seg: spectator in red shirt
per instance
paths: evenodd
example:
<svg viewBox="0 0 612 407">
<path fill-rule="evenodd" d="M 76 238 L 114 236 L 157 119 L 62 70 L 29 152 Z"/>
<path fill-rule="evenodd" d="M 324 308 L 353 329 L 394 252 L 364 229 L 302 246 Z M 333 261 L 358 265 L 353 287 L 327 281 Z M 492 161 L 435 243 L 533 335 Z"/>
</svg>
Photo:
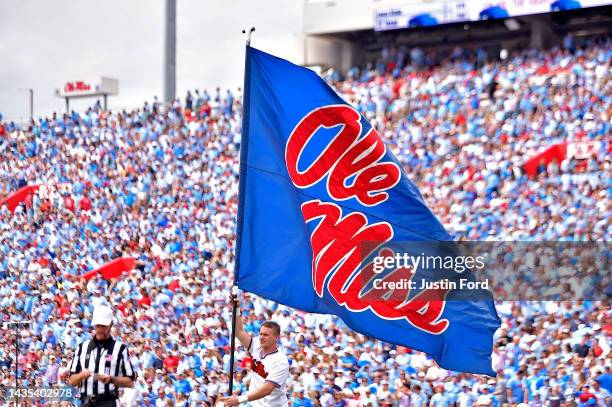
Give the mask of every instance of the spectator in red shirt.
<svg viewBox="0 0 612 407">
<path fill-rule="evenodd" d="M 211 109 L 209 104 L 208 103 L 204 103 L 200 109 L 199 113 L 200 117 L 200 118 L 209 117 L 211 112 Z"/>
<path fill-rule="evenodd" d="M 148 305 L 146 306 L 151 306 L 151 299 L 144 288 L 140 291 L 141 297 L 137 302 L 139 306 Z"/>
<path fill-rule="evenodd" d="M 163 364 L 164 366 L 168 371 L 173 373 L 176 372 L 178 366 L 180 362 L 179 358 L 176 351 L 172 351 L 171 354 L 164 359 Z"/>
<path fill-rule="evenodd" d="M 66 208 L 67 209 L 72 212 L 74 212 L 75 209 L 75 205 L 74 200 L 70 195 L 66 195 L 64 198 L 64 204 Z"/>
<path fill-rule="evenodd" d="M 592 393 L 590 391 L 590 385 L 586 384 L 582 387 L 582 390 L 579 395 L 578 397 L 581 403 L 587 403 L 591 399 L 595 399 L 595 403 L 592 404 L 595 405 L 596 403 L 596 396 Z"/>
<path fill-rule="evenodd" d="M 70 303 L 67 301 L 63 301 L 62 305 L 59 309 L 60 316 L 63 320 L 67 314 L 70 314 L 71 310 Z"/>
<path fill-rule="evenodd" d="M 85 211 L 89 211 L 91 208 L 91 200 L 85 195 L 79 202 L 79 206 L 81 210 Z"/>
</svg>

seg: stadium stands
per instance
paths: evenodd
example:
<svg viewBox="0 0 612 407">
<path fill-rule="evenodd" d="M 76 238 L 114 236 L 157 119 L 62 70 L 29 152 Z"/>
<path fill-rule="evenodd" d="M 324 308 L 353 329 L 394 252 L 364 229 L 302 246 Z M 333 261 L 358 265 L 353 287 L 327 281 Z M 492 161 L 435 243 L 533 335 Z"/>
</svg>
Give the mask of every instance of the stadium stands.
<svg viewBox="0 0 612 407">
<path fill-rule="evenodd" d="M 201 405 L 227 389 L 230 308 L 226 300 L 232 278 L 242 94 L 216 90 L 210 93 L 198 90 L 166 111 L 156 102 L 130 111 L 103 112 L 99 106 L 80 113 L 41 118 L 24 127 L 0 121 L 0 198 L 27 186 L 38 185 L 13 211 L 0 207 L 0 320 L 32 319 L 31 329 L 23 331 L 18 365 L 21 385 L 62 385 L 66 378 L 66 366 L 77 343 L 88 335 L 92 309 L 98 302 L 108 302 L 119 310 L 115 334 L 131 345 L 131 356 L 138 375 L 135 389 L 125 391 L 124 400 L 135 405 Z M 485 62 L 462 48 L 440 61 L 422 53 L 388 49 L 371 68 L 353 69 L 344 81 L 330 75 L 331 84 L 370 119 L 421 191 L 430 208 L 458 240 L 589 241 L 610 239 L 610 134 L 612 41 L 604 37 L 573 50 L 561 49 L 516 51 L 504 61 Z M 248 332 L 257 333 L 261 319 L 276 319 L 286 334 L 283 343 L 291 359 L 291 398 L 293 406 L 500 406 L 506 403 L 532 406 L 609 405 L 612 388 L 610 349 L 611 320 L 609 302 L 568 296 L 562 301 L 499 301 L 496 306 L 504 324 L 496 335 L 493 363 L 497 379 L 444 371 L 423 354 L 353 334 L 335 317 L 299 313 L 247 294 L 244 303 Z M 0 385 L 13 384 L 14 331 L 3 329 L 0 334 Z M 99 275 L 79 278 L 119 257 L 134 257 L 137 268 L 110 281 Z M 568 145 L 561 161 L 543 159 L 530 177 L 523 164 L 559 142 Z M 239 372 L 234 391 L 245 391 L 249 375 L 246 353 L 238 351 Z"/>
</svg>

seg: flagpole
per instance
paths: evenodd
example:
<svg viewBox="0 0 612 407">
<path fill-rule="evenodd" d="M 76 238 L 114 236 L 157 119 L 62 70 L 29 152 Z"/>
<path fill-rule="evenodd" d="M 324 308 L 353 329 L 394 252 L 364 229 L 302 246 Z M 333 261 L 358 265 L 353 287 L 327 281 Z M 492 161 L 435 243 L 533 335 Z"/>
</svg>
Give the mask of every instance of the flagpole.
<svg viewBox="0 0 612 407">
<path fill-rule="evenodd" d="M 233 299 L 232 304 L 232 320 L 230 350 L 230 366 L 228 390 L 228 396 L 232 396 L 233 390 L 234 363 L 235 357 L 235 338 L 238 298 L 237 278 L 240 264 L 240 255 L 241 241 L 243 226 L 244 205 L 246 182 L 246 175 L 248 143 L 249 139 L 249 121 L 250 105 L 249 101 L 250 89 L 250 64 L 249 51 L 251 39 L 251 34 L 255 31 L 255 27 L 251 27 L 249 30 L 243 29 L 242 33 L 247 35 L 245 50 L 245 63 L 244 74 L 243 97 L 243 111 L 240 148 L 239 190 L 237 221 L 237 228 L 234 275 L 234 280 L 232 290 Z"/>
</svg>

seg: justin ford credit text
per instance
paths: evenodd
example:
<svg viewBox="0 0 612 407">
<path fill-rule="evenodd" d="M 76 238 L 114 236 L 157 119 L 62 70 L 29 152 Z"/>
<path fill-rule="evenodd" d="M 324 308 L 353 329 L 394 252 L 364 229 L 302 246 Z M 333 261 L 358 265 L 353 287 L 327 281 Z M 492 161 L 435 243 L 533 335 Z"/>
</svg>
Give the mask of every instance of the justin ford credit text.
<svg viewBox="0 0 612 407">
<path fill-rule="evenodd" d="M 444 289 L 448 290 L 461 289 L 488 289 L 489 285 L 488 280 L 479 281 L 475 281 L 460 277 L 459 281 L 453 281 L 444 279 L 436 281 L 429 281 L 425 279 L 418 281 L 413 280 L 419 269 L 429 269 L 437 271 L 444 270 L 451 270 L 457 273 L 462 273 L 467 270 L 482 270 L 484 267 L 484 256 L 428 256 L 424 254 L 415 256 L 404 253 L 395 253 L 392 255 L 381 255 L 373 258 L 373 272 L 379 274 L 386 270 L 393 269 L 410 269 L 412 272 L 410 278 L 404 278 L 394 281 L 390 281 L 379 278 L 373 280 L 373 288 L 385 290 L 392 289 L 406 289 L 410 290 L 417 289 Z"/>
</svg>

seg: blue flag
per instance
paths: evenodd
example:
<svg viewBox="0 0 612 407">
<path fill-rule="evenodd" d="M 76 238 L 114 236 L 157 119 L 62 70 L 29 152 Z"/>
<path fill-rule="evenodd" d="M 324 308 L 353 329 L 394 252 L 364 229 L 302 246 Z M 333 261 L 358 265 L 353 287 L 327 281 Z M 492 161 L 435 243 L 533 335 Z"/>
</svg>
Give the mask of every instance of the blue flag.
<svg viewBox="0 0 612 407">
<path fill-rule="evenodd" d="M 429 281 L 440 280 L 440 269 L 426 271 L 425 260 L 431 256 L 457 254 L 450 244 L 451 237 L 425 204 L 417 188 L 404 174 L 399 163 L 367 120 L 341 98 L 315 72 L 247 46 L 237 246 L 235 282 L 241 289 L 303 311 L 338 315 L 352 330 L 389 342 L 425 352 L 433 357 L 442 368 L 494 375 L 491 366 L 492 337 L 500 322 L 490 296 L 475 300 L 457 295 L 456 291 L 443 284 L 421 289 L 415 284 L 417 275 Z M 399 264 L 405 252 L 416 253 L 423 263 Z M 453 280 L 452 276 L 444 275 L 445 280 Z"/>
</svg>

